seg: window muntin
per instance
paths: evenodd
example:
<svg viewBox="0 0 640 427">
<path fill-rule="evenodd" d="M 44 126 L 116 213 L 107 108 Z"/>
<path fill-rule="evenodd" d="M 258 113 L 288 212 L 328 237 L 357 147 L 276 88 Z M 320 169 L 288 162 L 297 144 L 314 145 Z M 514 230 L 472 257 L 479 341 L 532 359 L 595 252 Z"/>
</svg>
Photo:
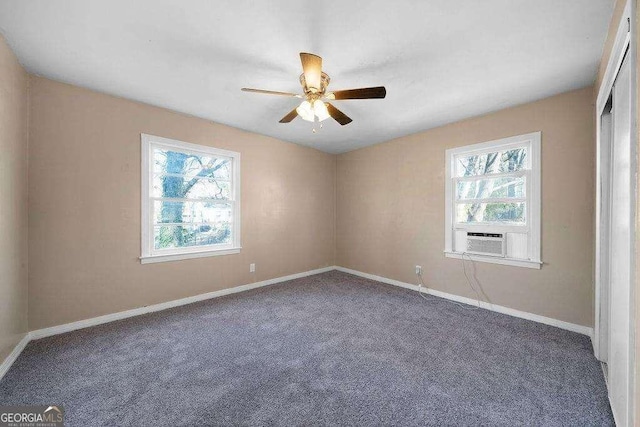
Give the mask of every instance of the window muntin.
<svg viewBox="0 0 640 427">
<path fill-rule="evenodd" d="M 239 248 L 239 154 L 223 150 L 155 137 L 143 134 L 143 174 L 148 174 L 147 184 L 143 191 L 143 258 L 210 252 L 226 251 Z"/>
<path fill-rule="evenodd" d="M 461 225 L 466 224 L 470 225 L 489 224 L 494 225 L 527 226 L 527 184 L 530 167 L 529 162 L 528 145 L 518 147 L 509 146 L 502 150 L 491 150 L 487 152 L 469 153 L 462 153 L 454 157 L 455 170 L 454 185 L 454 198 L 455 202 L 454 211 L 454 223 Z"/>
</svg>

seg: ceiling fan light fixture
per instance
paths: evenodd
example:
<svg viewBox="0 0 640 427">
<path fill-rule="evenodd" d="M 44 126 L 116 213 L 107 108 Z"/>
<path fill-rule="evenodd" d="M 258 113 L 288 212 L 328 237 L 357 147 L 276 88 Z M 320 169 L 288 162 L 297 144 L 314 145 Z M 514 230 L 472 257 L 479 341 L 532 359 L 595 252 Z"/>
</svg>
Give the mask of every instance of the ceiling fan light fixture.
<svg viewBox="0 0 640 427">
<path fill-rule="evenodd" d="M 319 121 L 321 121 L 325 120 L 330 117 L 328 110 L 325 103 L 324 102 L 320 100 L 315 100 L 313 106 L 313 110 Z"/>
<path fill-rule="evenodd" d="M 312 106 L 309 102 L 305 100 L 301 103 L 299 107 L 296 108 L 296 111 L 300 117 L 304 120 L 308 121 L 313 122 L 315 121 L 314 116 L 314 110 Z"/>
</svg>

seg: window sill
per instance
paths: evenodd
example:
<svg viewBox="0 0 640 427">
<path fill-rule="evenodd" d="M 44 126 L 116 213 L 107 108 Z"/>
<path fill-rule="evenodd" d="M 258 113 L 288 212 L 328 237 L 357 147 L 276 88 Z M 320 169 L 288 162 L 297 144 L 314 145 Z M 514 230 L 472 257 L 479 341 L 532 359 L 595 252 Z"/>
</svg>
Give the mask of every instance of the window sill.
<svg viewBox="0 0 640 427">
<path fill-rule="evenodd" d="M 236 254 L 240 253 L 241 247 L 233 248 L 189 253 L 185 253 L 166 255 L 157 255 L 143 256 L 139 258 L 141 263 L 141 264 L 165 262 L 197 258 L 198 258 Z"/>
<path fill-rule="evenodd" d="M 473 254 L 464 254 L 464 258 L 464 259 L 469 260 L 496 264 L 513 266 L 536 269 L 541 269 L 542 261 L 523 260 L 519 259 L 495 257 Z M 463 253 L 455 252 L 445 251 L 445 256 L 448 258 L 463 259 Z"/>
</svg>

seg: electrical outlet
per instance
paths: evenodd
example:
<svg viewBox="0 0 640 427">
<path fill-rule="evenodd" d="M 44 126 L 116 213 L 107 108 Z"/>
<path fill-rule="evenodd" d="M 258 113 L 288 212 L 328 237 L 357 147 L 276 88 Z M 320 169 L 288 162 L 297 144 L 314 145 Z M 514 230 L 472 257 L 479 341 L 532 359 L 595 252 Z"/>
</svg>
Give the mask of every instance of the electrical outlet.
<svg viewBox="0 0 640 427">
<path fill-rule="evenodd" d="M 256 267 L 255 263 L 251 263 L 249 267 L 249 269 L 250 273 L 254 273 L 256 268 Z"/>
<path fill-rule="evenodd" d="M 418 265 L 416 265 L 415 268 L 415 274 L 417 275 L 421 275 L 422 273 L 422 267 Z"/>
</svg>

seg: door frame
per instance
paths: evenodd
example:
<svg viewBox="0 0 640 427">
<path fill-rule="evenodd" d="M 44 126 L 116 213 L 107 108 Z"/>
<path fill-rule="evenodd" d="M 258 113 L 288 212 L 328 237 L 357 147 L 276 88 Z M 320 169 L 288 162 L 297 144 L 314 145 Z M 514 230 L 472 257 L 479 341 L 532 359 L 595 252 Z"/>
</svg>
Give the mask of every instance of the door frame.
<svg viewBox="0 0 640 427">
<path fill-rule="evenodd" d="M 603 79 L 597 96 L 596 107 L 596 194 L 595 217 L 596 234 L 595 249 L 595 322 L 593 344 L 595 356 L 600 360 L 604 355 L 606 350 L 601 348 L 600 341 L 607 331 L 601 330 L 601 304 L 609 299 L 602 296 L 609 278 L 604 276 L 609 272 L 609 247 L 603 245 L 603 235 L 608 232 L 608 227 L 600 227 L 601 222 L 608 222 L 610 218 L 603 216 L 603 204 L 602 185 L 609 185 L 609 177 L 603 175 L 603 162 L 610 158 L 608 141 L 603 141 L 601 119 L 626 52 L 630 56 L 631 92 L 631 164 L 632 176 L 636 176 L 638 170 L 637 159 L 637 85 L 636 81 L 637 69 L 637 48 L 636 43 L 635 0 L 627 0 L 619 25 Z M 633 425 L 634 406 L 635 354 L 635 290 L 636 284 L 635 235 L 638 231 L 636 224 L 637 183 L 634 179 L 632 183 L 631 209 L 629 213 L 634 230 L 630 237 L 632 250 L 631 265 L 631 288 L 630 303 L 632 304 L 630 312 L 629 362 L 630 386 L 629 394 L 630 400 L 627 417 L 629 425 Z"/>
</svg>

